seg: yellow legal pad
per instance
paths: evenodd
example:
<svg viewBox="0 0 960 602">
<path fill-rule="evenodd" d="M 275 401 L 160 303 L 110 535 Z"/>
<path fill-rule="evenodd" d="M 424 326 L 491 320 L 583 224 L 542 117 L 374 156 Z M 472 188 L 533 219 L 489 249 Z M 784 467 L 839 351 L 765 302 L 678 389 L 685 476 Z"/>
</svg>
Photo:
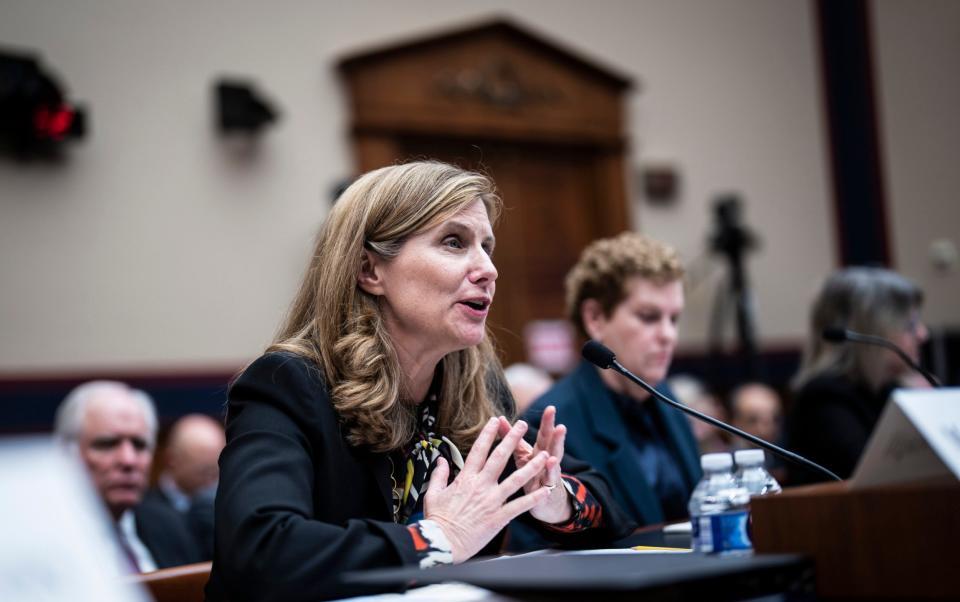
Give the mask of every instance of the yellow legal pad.
<svg viewBox="0 0 960 602">
<path fill-rule="evenodd" d="M 667 547 L 647 546 L 640 545 L 638 546 L 634 546 L 629 549 L 640 552 L 686 553 L 690 553 L 693 551 L 688 548 L 677 548 Z"/>
</svg>

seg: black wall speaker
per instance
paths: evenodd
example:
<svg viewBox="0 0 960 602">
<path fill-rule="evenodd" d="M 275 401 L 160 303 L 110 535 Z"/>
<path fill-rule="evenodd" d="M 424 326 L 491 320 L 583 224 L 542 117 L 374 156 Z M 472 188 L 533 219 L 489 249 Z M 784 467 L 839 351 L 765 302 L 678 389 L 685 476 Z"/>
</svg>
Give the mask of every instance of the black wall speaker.
<svg viewBox="0 0 960 602">
<path fill-rule="evenodd" d="M 217 113 L 217 128 L 224 133 L 257 133 L 265 126 L 275 122 L 278 117 L 277 111 L 253 87 L 249 82 L 234 80 L 219 80 L 215 85 L 215 90 Z"/>
<path fill-rule="evenodd" d="M 83 138 L 87 129 L 87 120 L 85 111 L 67 102 L 63 87 L 56 77 L 43 69 L 38 58 L 32 55 L 0 51 L 0 145 L 4 150 L 22 158 L 43 155 L 55 155 L 66 140 Z"/>
</svg>

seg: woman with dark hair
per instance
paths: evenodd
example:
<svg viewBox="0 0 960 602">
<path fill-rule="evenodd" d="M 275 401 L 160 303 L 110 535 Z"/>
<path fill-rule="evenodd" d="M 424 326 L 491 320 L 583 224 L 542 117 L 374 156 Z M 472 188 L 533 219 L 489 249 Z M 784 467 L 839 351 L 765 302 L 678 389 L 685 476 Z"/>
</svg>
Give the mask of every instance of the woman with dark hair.
<svg viewBox="0 0 960 602">
<path fill-rule="evenodd" d="M 358 593 L 339 581 L 344 571 L 406 565 L 426 567 L 498 552 L 506 524 L 522 514 L 544 531 L 573 545 L 600 543 L 626 534 L 632 526 L 611 503 L 603 479 L 564 456 L 565 426 L 555 424 L 555 409 L 545 414 L 538 433 L 525 443 L 526 422 L 511 423 L 515 411 L 485 325 L 498 274 L 493 263 L 493 227 L 501 205 L 489 178 L 442 163 L 422 162 L 388 167 L 365 174 L 344 191 L 323 226 L 301 288 L 273 344 L 236 379 L 229 392 L 226 447 L 220 459 L 221 474 L 216 503 L 216 549 L 208 596 L 210 600 L 315 600 Z"/>
<path fill-rule="evenodd" d="M 919 318 L 924 294 L 915 284 L 895 272 L 880 268 L 853 267 L 836 272 L 826 280 L 812 308 L 808 344 L 801 367 L 793 382 L 794 395 L 793 406 L 787 422 L 787 442 L 792 450 L 824 466 L 843 478 L 850 478 L 893 388 L 904 385 L 912 374 L 909 367 L 890 350 L 875 346 L 826 342 L 821 334 L 827 329 L 845 329 L 890 339 L 918 362 L 921 344 L 928 338 L 928 330 Z M 824 479 L 821 475 L 801 468 L 790 467 L 789 484 L 811 483 Z"/>
</svg>

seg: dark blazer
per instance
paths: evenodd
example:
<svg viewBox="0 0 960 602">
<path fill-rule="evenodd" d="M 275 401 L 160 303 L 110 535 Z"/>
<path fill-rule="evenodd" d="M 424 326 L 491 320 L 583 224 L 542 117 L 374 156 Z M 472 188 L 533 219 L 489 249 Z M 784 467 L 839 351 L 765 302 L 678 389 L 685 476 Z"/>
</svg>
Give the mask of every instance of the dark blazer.
<svg viewBox="0 0 960 602">
<path fill-rule="evenodd" d="M 364 593 L 363 589 L 347 588 L 338 579 L 346 571 L 416 564 L 418 560 L 407 526 L 393 523 L 392 510 L 391 464 L 388 454 L 348 445 L 319 367 L 296 355 L 271 352 L 252 363 L 230 388 L 226 430 L 227 444 L 220 458 L 220 480 L 216 498 L 215 549 L 212 573 L 207 588 L 207 600 L 285 600 L 315 600 Z M 580 537 L 609 540 L 627 534 L 633 525 L 615 506 L 604 513 L 604 526 Z M 581 464 L 569 467 L 602 503 L 612 498 L 602 479 Z M 494 554 L 500 549 L 497 537 L 480 554 Z M 503 401 L 512 408 L 512 397 Z"/>
<path fill-rule="evenodd" d="M 164 568 L 203 561 L 198 543 L 181 515 L 168 504 L 151 496 L 146 496 L 134 510 L 135 523 L 137 535 L 151 553 L 158 568 Z"/>
<path fill-rule="evenodd" d="M 786 422 L 786 439 L 789 449 L 827 468 L 842 478 L 850 477 L 879 419 L 893 385 L 874 393 L 864 385 L 853 382 L 841 375 L 826 374 L 814 378 L 803 385 L 795 394 L 791 411 Z M 807 484 L 826 480 L 822 474 L 789 464 L 788 483 L 792 485 Z"/>
<path fill-rule="evenodd" d="M 215 515 L 214 508 L 216 488 L 210 487 L 195 494 L 186 515 L 187 521 L 198 543 L 203 560 L 212 560 L 214 547 L 214 523 Z"/>
<path fill-rule="evenodd" d="M 213 552 L 213 538 L 214 504 L 215 486 L 199 492 L 191 498 L 189 509 L 183 513 L 177 510 L 169 496 L 159 487 L 153 487 L 146 493 L 145 499 L 165 506 L 177 513 L 196 542 L 200 562 L 212 560 Z"/>
<path fill-rule="evenodd" d="M 614 398 L 599 376 L 598 369 L 588 362 L 582 362 L 576 370 L 559 381 L 530 407 L 523 417 L 535 425 L 548 404 L 557 407 L 557 421 L 567 427 L 565 451 L 586 462 L 603 475 L 612 488 L 616 501 L 637 522 L 642 525 L 664 522 L 660 503 L 653 489 L 647 483 L 632 451 L 628 433 Z M 692 492 L 701 475 L 697 444 L 685 415 L 678 410 L 660 402 L 650 400 L 666 428 L 666 434 L 685 481 Z M 657 389 L 669 395 L 669 391 L 661 384 Z"/>
</svg>

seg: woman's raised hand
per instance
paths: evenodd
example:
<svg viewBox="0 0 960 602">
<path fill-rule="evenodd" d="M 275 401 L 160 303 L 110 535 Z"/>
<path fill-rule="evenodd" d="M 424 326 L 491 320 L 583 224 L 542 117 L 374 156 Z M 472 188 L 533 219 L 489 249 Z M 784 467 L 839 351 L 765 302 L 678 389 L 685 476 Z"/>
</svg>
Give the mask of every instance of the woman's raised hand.
<svg viewBox="0 0 960 602">
<path fill-rule="evenodd" d="M 530 510 L 531 516 L 543 522 L 553 524 L 565 522 L 571 518 L 573 510 L 569 495 L 561 480 L 560 462 L 563 458 L 566 429 L 565 425 L 556 425 L 556 407 L 551 405 L 544 410 L 536 440 L 533 446 L 522 440 L 515 448 L 514 457 L 518 468 L 525 468 L 537 457 L 546 452 L 549 456 L 543 468 L 537 472 L 536 477 L 524 485 L 524 490 L 528 493 L 546 487 L 550 492 L 549 496 L 541 503 Z M 504 433 L 511 429 L 510 424 L 504 417 L 500 417 L 499 432 Z"/>
<path fill-rule="evenodd" d="M 464 462 L 464 466 L 453 482 L 448 485 L 449 467 L 443 458 L 439 458 L 433 470 L 424 500 L 424 517 L 438 523 L 451 544 L 453 560 L 456 564 L 468 559 L 478 552 L 515 517 L 544 502 L 551 494 L 547 487 L 525 487 L 551 461 L 546 451 L 527 455 L 525 464 L 501 482 L 497 482 L 509 459 L 515 452 L 527 428 L 526 422 L 519 421 L 505 432 L 502 441 L 490 452 L 501 428 L 502 417 L 490 419 L 481 432 Z M 507 500 L 521 488 L 525 488 L 526 494 L 513 500 Z"/>
</svg>

